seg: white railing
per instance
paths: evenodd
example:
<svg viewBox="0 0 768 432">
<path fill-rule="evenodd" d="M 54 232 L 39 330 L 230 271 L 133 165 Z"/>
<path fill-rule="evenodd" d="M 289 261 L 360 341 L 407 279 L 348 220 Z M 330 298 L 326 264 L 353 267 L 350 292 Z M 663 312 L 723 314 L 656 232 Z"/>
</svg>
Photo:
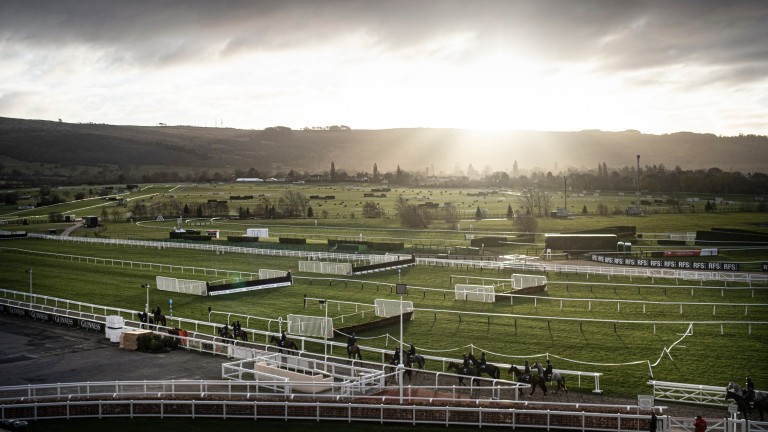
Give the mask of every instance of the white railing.
<svg viewBox="0 0 768 432">
<path fill-rule="evenodd" d="M 135 318 L 127 319 L 124 324 L 126 328 L 148 328 L 158 331 L 164 336 L 177 338 L 181 347 L 188 350 L 231 358 L 242 358 L 246 359 L 256 357 L 255 352 L 280 352 L 279 348 L 269 344 L 268 338 L 275 333 L 245 329 L 250 335 L 249 339 L 254 342 L 231 341 L 214 335 L 217 325 L 213 323 L 175 317 L 181 328 L 181 323 L 188 323 L 187 327 L 194 326 L 195 330 L 189 330 L 186 336 L 175 336 L 167 334 L 162 326 L 142 324 Z M 106 315 L 127 314 L 134 314 L 137 312 L 71 301 L 79 308 L 85 307 L 91 309 L 91 314 L 60 308 L 54 308 L 5 299 L 0 299 L 3 303 L 21 307 L 31 307 L 37 310 L 43 310 L 51 313 L 88 319 L 106 323 Z M 321 358 L 325 361 L 339 360 L 333 354 L 334 346 L 344 352 L 346 344 L 338 342 L 327 341 L 301 336 L 291 336 L 300 343 L 300 352 L 296 353 L 297 357 Z M 484 385 L 489 386 L 492 392 L 498 392 L 497 387 L 510 386 L 528 386 L 505 380 L 480 377 L 464 377 L 471 389 Z M 352 364 L 366 365 L 368 367 L 381 369 L 383 373 L 391 373 L 393 368 L 384 362 L 384 355 L 388 350 L 364 346 L 360 348 L 374 353 L 382 360 L 378 362 L 355 360 Z M 594 379 L 594 393 L 601 393 L 600 380 L 602 373 L 597 372 L 574 371 L 557 369 L 561 374 L 575 376 L 580 388 L 582 376 Z M 326 343 L 330 346 L 329 355 L 323 355 L 305 352 L 304 347 L 305 342 Z M 424 355 L 425 359 L 442 364 L 442 371 L 445 371 L 448 363 L 456 360 L 450 358 Z M 442 377 L 455 375 L 450 373 L 426 371 L 433 375 L 436 387 Z M 1 294 L 25 294 L 7 290 L 0 290 Z M 198 332 L 200 327 L 210 329 L 210 334 Z M 506 364 L 497 364 L 497 367 L 507 370 L 511 365 Z M 264 336 L 264 342 L 255 342 L 256 335 Z M 45 296 L 32 295 L 47 300 L 62 300 Z M 103 310 L 104 315 L 94 314 L 93 310 Z M 411 369 L 412 372 L 420 372 L 415 369 Z M 70 301 L 65 300 L 69 306 Z"/>
<path fill-rule="evenodd" d="M 100 244 L 157 248 L 187 249 L 213 251 L 217 253 L 237 253 L 298 258 L 311 258 L 317 260 L 325 260 L 325 259 L 356 262 L 376 259 L 377 254 L 352 254 L 309 251 L 298 251 L 283 249 L 267 249 L 232 246 L 177 242 L 167 242 L 143 240 L 116 239 L 92 237 L 65 237 L 34 233 L 28 233 L 28 237 L 51 240 Z M 399 255 L 399 259 L 408 259 L 411 255 Z"/>
<path fill-rule="evenodd" d="M 690 280 L 719 280 L 750 283 L 755 282 L 768 283 L 768 275 L 744 272 L 693 271 L 687 270 L 626 267 L 609 267 L 566 265 L 524 261 L 509 261 L 505 262 L 474 260 L 457 260 L 434 258 L 417 258 L 417 264 L 453 267 L 467 267 L 489 269 L 508 269 L 525 271 L 554 272 L 604 275 L 656 277 Z M 204 244 L 115 239 L 105 239 L 94 237 L 64 237 L 33 233 L 29 233 L 28 237 L 52 240 L 133 246 L 157 248 L 170 248 L 204 250 L 214 251 L 218 253 L 237 253 L 313 259 L 349 261 L 372 260 L 368 254 L 347 254 L 327 252 L 296 251 L 280 249 L 262 249 Z M 410 258 L 403 255 L 401 259 Z M 369 255 L 375 257 L 375 253 Z"/>
<path fill-rule="evenodd" d="M 649 416 L 640 412 L 640 407 L 629 405 L 606 405 L 564 404 L 540 402 L 459 398 L 456 387 L 428 388 L 432 396 L 419 397 L 421 387 L 405 387 L 402 395 L 357 396 L 352 400 L 339 401 L 337 396 L 325 397 L 321 394 L 304 395 L 292 394 L 282 400 L 262 382 L 202 380 L 198 381 L 142 381 L 77 383 L 0 387 L 0 417 L 26 420 L 119 417 L 204 417 L 265 419 L 270 418 L 316 420 L 396 422 L 415 424 L 431 424 L 489 426 L 525 426 L 552 429 L 629 430 L 645 429 Z M 583 412 L 591 407 L 609 408 L 611 414 Z M 253 400 L 262 396 L 268 397 L 272 400 Z M 273 384 L 284 385 L 284 380 L 276 380 Z M 462 406 L 449 406 L 460 400 Z"/>
<path fill-rule="evenodd" d="M 277 401 L 272 393 L 270 400 L 253 400 L 255 384 L 226 381 L 159 381 L 150 382 L 75 383 L 40 386 L 22 386 L 16 390 L 25 395 L 10 402 L 0 402 L 0 419 L 37 420 L 90 418 L 240 418 L 256 420 L 263 419 L 392 423 L 419 425 L 435 424 L 453 426 L 524 428 L 550 430 L 630 431 L 647 430 L 650 416 L 637 406 L 625 406 L 539 403 L 534 407 L 527 402 L 485 401 L 481 404 L 462 399 L 462 407 L 445 403 L 453 399 L 417 398 L 411 388 L 406 388 L 403 401 L 397 396 L 366 398 L 355 397 L 354 402 L 334 400 L 303 400 L 292 396 Z M 747 432 L 744 420 L 710 419 L 708 430 L 715 432 Z M 659 432 L 674 430 L 692 431 L 692 420 L 659 415 Z M 749 421 L 749 430 L 764 432 L 768 423 Z M 40 397 L 35 396 L 40 387 L 46 387 L 46 393 Z M 0 388 L 0 396 L 15 389 L 9 387 Z M 586 412 L 591 407 L 600 407 L 602 412 Z"/>
<path fill-rule="evenodd" d="M 503 262 L 491 261 L 443 259 L 439 258 L 417 258 L 417 264 L 446 267 L 462 267 L 498 270 L 506 269 L 516 271 L 553 272 L 591 275 L 618 276 L 680 279 L 685 280 L 714 280 L 749 283 L 757 282 L 768 283 L 768 275 L 755 273 L 739 272 L 695 271 L 688 270 L 617 266 L 603 267 L 595 265 L 567 265 L 542 262 L 516 261 Z"/>
<path fill-rule="evenodd" d="M 107 315 L 126 315 L 130 317 L 125 326 L 137 328 L 143 326 L 138 321 L 137 312 L 132 310 L 96 305 L 15 291 L 0 289 L 0 294 L 5 297 L 10 296 L 19 296 L 26 301 L 30 296 L 36 298 L 35 302 L 43 301 L 46 305 L 32 304 L 31 307 L 42 311 L 104 322 Z M 190 349 L 198 350 L 203 352 L 233 357 L 233 349 L 228 340 L 215 336 L 218 324 L 212 322 L 173 317 L 168 327 L 194 327 L 194 334 L 190 334 L 191 339 L 185 346 Z M 679 324 L 681 321 L 641 321 L 583 318 L 571 318 L 551 316 L 532 316 L 509 314 L 494 314 L 483 312 L 475 312 L 418 308 L 413 309 L 419 312 L 443 313 L 456 315 L 483 316 L 489 319 L 493 317 L 538 319 L 548 321 L 572 321 L 581 323 L 597 322 L 613 324 L 635 324 L 652 325 L 655 334 L 657 324 Z M 299 344 L 299 350 L 304 351 L 306 342 L 328 345 L 331 359 L 335 347 L 345 352 L 346 345 L 342 343 L 296 335 L 291 335 Z M 685 321 L 685 323 L 699 325 L 720 325 L 722 330 L 724 325 L 743 325 L 747 327 L 747 332 L 751 335 L 752 325 L 768 325 L 768 321 Z M 256 342 L 256 337 L 263 337 L 264 350 L 275 352 L 277 348 L 269 344 L 270 336 L 277 334 L 269 329 L 267 331 L 250 329 L 246 323 L 244 330 L 249 336 L 249 340 Z M 582 377 L 593 378 L 595 386 L 593 392 L 600 393 L 600 377 L 603 373 L 595 372 L 557 370 L 563 374 L 576 376 L 580 387 Z M 454 359 L 424 355 L 425 359 L 443 363 L 443 371 L 448 362 Z M 383 360 L 386 350 L 377 348 L 360 347 L 366 351 L 375 353 Z M 5 304 L 24 306 L 24 301 L 1 299 Z M 269 327 L 272 323 L 281 324 L 281 319 L 269 320 Z M 54 307 L 47 307 L 48 301 L 54 302 Z M 78 309 L 73 312 L 68 309 L 73 305 Z M 301 353 L 303 355 L 319 356 L 319 354 Z M 499 364 L 499 367 L 507 368 L 511 365 Z M 63 304 L 65 308 L 59 308 L 59 303 Z M 200 334 L 200 329 L 208 331 Z M 85 308 L 90 312 L 81 312 Z M 103 311 L 103 315 L 96 313 Z"/>
<path fill-rule="evenodd" d="M 719 406 L 726 406 L 730 403 L 725 400 L 726 390 L 726 386 L 713 386 L 649 380 L 647 384 L 653 386 L 653 395 L 655 399 L 660 400 L 678 402 L 690 402 L 700 404 Z"/>
</svg>

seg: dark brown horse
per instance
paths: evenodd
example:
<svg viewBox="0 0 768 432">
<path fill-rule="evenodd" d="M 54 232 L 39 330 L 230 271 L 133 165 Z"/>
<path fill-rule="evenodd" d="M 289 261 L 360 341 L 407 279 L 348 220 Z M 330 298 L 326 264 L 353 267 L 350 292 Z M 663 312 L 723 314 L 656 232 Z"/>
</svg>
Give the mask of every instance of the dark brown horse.
<svg viewBox="0 0 768 432">
<path fill-rule="evenodd" d="M 485 373 L 491 377 L 495 379 L 500 379 L 500 369 L 494 365 L 486 362 L 483 368 L 482 364 L 481 366 L 479 361 L 474 355 L 470 353 L 468 357 L 473 366 L 481 373 Z"/>
<path fill-rule="evenodd" d="M 475 377 L 480 377 L 480 370 L 474 367 L 469 367 L 465 369 L 464 367 L 455 362 L 449 362 L 447 367 L 447 371 L 453 369 L 458 376 L 459 385 L 463 385 L 464 376 Z"/>
<path fill-rule="evenodd" d="M 295 342 L 287 338 L 283 344 L 281 344 L 281 340 L 278 336 L 272 335 L 270 339 L 271 343 L 275 345 L 280 348 L 280 352 L 282 352 L 282 348 L 285 348 L 289 350 L 298 351 L 299 349 Z"/>
<path fill-rule="evenodd" d="M 247 342 L 248 340 L 248 336 L 246 332 L 239 328 L 235 328 L 233 332 L 233 335 L 234 339 L 240 339 Z"/>
<path fill-rule="evenodd" d="M 521 371 L 513 364 L 508 371 L 508 373 L 513 375 L 518 382 L 529 384 L 531 385 L 532 390 L 529 396 L 533 395 L 537 387 L 541 388 L 545 397 L 547 393 L 547 390 L 544 377 L 532 374 L 525 374 Z M 520 393 L 522 393 L 522 389 L 520 389 Z"/>
<path fill-rule="evenodd" d="M 361 351 L 359 347 L 355 342 L 355 344 L 347 346 L 348 359 L 357 359 L 362 360 L 362 358 Z"/>
<path fill-rule="evenodd" d="M 755 391 L 754 400 L 751 404 L 746 393 L 746 389 L 742 389 L 739 385 L 734 382 L 730 382 L 726 388 L 726 401 L 731 399 L 736 402 L 739 410 L 745 419 L 749 420 L 749 413 L 753 408 L 758 410 L 760 421 L 763 421 L 764 417 L 764 412 L 768 412 L 768 393 L 761 391 Z"/>
<path fill-rule="evenodd" d="M 154 324 L 159 325 L 166 326 L 166 316 L 160 313 L 155 313 L 153 317 L 154 323 Z"/>
<path fill-rule="evenodd" d="M 226 325 L 219 328 L 218 333 L 219 337 L 220 337 L 226 340 L 224 341 L 229 344 L 234 342 L 234 337 L 232 333 L 228 330 L 228 326 L 226 326 Z"/>
<path fill-rule="evenodd" d="M 404 364 L 405 368 L 405 374 L 408 376 L 409 380 L 412 379 L 411 372 L 415 363 L 419 370 L 423 370 L 425 365 L 425 360 L 422 355 L 417 354 L 412 358 L 406 354 Z M 385 353 L 384 355 L 384 359 L 387 364 L 391 364 L 394 357 L 393 354 Z"/>
</svg>

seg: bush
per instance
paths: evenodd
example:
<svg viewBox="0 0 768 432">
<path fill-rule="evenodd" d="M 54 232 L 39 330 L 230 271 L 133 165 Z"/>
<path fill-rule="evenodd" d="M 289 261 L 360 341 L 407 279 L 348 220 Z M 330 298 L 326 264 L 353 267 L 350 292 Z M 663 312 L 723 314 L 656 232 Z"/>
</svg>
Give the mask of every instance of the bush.
<svg viewBox="0 0 768 432">
<path fill-rule="evenodd" d="M 178 347 L 178 340 L 169 336 L 163 336 L 152 333 L 145 333 L 147 334 L 142 334 L 137 337 L 137 351 L 156 353 L 167 352 Z"/>
<path fill-rule="evenodd" d="M 279 243 L 284 244 L 306 244 L 306 239 L 304 238 L 291 238 L 279 237 Z"/>
</svg>

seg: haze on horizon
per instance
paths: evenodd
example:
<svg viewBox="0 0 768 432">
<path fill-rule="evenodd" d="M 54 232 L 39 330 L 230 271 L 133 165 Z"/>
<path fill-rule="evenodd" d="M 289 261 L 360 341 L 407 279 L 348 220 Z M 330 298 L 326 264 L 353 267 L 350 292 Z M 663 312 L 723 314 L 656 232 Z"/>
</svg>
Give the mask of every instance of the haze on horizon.
<svg viewBox="0 0 768 432">
<path fill-rule="evenodd" d="M 675 1 L 515 0 L 469 2 L 450 0 L 398 1 L 170 1 L 35 0 L 0 2 L 0 116 L 22 118 L 117 124 L 221 126 L 256 130 L 279 125 L 297 128 L 346 124 L 354 129 L 429 128 L 565 131 L 590 129 L 613 130 L 633 129 L 658 134 L 686 131 L 727 135 L 768 133 L 768 1 L 679 0 Z"/>
</svg>

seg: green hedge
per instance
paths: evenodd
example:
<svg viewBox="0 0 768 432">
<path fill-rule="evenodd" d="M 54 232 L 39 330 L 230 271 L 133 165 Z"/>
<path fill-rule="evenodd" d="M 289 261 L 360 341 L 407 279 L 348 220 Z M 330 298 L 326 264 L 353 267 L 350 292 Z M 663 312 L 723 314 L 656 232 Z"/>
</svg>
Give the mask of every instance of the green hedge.
<svg viewBox="0 0 768 432">
<path fill-rule="evenodd" d="M 306 238 L 292 238 L 280 237 L 279 239 L 279 243 L 284 244 L 306 244 Z"/>
<path fill-rule="evenodd" d="M 255 236 L 227 236 L 227 241 L 232 242 L 257 242 L 259 241 L 259 237 Z"/>
</svg>

